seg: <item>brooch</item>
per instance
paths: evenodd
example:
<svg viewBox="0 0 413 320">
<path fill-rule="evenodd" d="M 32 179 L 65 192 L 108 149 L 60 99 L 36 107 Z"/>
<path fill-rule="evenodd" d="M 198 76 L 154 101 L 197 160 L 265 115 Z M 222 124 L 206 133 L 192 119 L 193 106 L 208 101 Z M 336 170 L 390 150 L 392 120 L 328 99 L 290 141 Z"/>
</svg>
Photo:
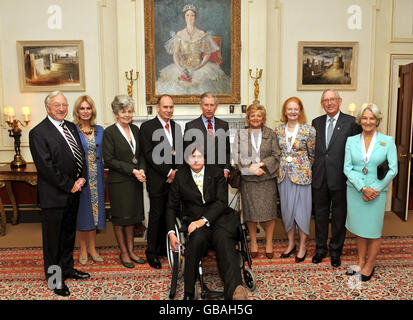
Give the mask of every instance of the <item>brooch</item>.
<svg viewBox="0 0 413 320">
<path fill-rule="evenodd" d="M 383 141 L 381 142 L 380 143 L 381 146 L 386 146 L 386 142 Z"/>
</svg>

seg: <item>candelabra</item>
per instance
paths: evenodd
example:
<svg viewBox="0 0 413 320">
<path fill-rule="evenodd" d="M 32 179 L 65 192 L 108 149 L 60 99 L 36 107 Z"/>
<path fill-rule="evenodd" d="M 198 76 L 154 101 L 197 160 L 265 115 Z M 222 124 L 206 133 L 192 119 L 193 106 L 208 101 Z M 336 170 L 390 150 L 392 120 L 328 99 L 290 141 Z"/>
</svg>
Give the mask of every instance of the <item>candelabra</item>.
<svg viewBox="0 0 413 320">
<path fill-rule="evenodd" d="M 29 107 L 23 107 L 22 112 L 25 117 L 24 123 L 19 120 L 14 119 L 15 115 L 14 108 L 12 107 L 4 107 L 4 113 L 7 117 L 6 123 L 10 128 L 8 131 L 10 137 L 14 138 L 14 147 L 15 153 L 13 161 L 10 164 L 11 168 L 15 169 L 19 168 L 23 168 L 26 166 L 26 162 L 23 158 L 21 154 L 20 147 L 21 134 L 22 130 L 19 126 L 19 123 L 22 127 L 26 127 L 30 122 L 29 118 L 30 112 Z"/>
<path fill-rule="evenodd" d="M 133 70 L 132 68 L 129 72 L 129 77 L 127 70 L 125 73 L 126 79 L 130 81 L 130 84 L 128 86 L 128 94 L 131 98 L 133 94 L 133 82 L 137 80 L 138 78 L 139 72 L 136 72 L 136 77 L 134 80 L 133 75 Z"/>
<path fill-rule="evenodd" d="M 263 69 L 260 69 L 258 72 L 258 68 L 256 68 L 256 72 L 255 76 L 256 77 L 252 76 L 252 71 L 253 70 L 249 69 L 249 74 L 252 79 L 255 79 L 254 84 L 255 88 L 254 93 L 255 100 L 254 98 L 253 104 L 258 104 L 261 102 L 258 100 L 259 92 L 259 85 L 258 81 L 262 76 Z"/>
</svg>

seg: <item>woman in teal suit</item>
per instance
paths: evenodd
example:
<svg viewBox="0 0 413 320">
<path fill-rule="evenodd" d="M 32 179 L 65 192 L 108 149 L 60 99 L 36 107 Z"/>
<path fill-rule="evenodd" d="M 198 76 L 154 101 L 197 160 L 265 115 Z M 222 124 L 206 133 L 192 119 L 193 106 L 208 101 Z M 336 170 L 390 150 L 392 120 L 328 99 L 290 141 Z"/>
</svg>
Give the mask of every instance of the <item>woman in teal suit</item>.
<svg viewBox="0 0 413 320">
<path fill-rule="evenodd" d="M 345 152 L 344 173 L 347 177 L 347 213 L 346 228 L 357 236 L 357 243 L 359 260 L 357 266 L 351 266 L 346 275 L 352 275 L 356 273 L 361 273 L 361 281 L 369 281 L 374 272 L 374 263 L 380 250 L 381 238 L 386 200 L 387 186 L 397 174 L 397 150 L 392 137 L 376 132 L 382 118 L 379 108 L 373 104 L 369 104 L 362 107 L 356 121 L 361 125 L 363 133 L 347 138 Z M 377 167 L 381 164 L 387 159 L 389 170 L 380 181 L 377 175 Z"/>
</svg>

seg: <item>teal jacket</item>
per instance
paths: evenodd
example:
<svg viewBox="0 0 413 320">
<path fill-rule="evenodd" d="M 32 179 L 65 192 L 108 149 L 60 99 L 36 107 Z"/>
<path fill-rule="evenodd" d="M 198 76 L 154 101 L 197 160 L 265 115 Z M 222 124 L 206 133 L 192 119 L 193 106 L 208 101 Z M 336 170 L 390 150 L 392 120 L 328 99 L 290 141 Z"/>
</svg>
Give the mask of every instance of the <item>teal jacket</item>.
<svg viewBox="0 0 413 320">
<path fill-rule="evenodd" d="M 356 135 L 348 138 L 346 144 L 345 150 L 344 173 L 347 177 L 347 185 L 352 186 L 359 191 L 364 187 L 370 187 L 380 192 L 388 190 L 387 186 L 396 175 L 398 171 L 397 150 L 392 137 L 380 133 L 379 132 L 369 161 L 366 167 L 368 171 L 368 174 L 363 174 L 362 170 L 365 164 L 363 158 L 361 148 L 361 134 Z M 389 170 L 384 179 L 380 180 L 377 177 L 377 166 L 387 159 L 388 160 L 389 166 Z"/>
</svg>

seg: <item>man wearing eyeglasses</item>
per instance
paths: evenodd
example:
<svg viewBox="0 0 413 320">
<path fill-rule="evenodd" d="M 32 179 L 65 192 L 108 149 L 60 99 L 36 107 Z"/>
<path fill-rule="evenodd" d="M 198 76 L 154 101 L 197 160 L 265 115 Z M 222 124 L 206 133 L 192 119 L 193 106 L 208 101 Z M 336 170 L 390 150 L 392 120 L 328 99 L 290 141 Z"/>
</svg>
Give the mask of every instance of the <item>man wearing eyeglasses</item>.
<svg viewBox="0 0 413 320">
<path fill-rule="evenodd" d="M 29 138 L 30 150 L 37 170 L 38 180 L 38 197 L 42 213 L 42 228 L 44 268 L 49 287 L 59 296 L 69 296 L 70 292 L 64 281 L 69 278 L 76 279 L 88 279 L 90 275 L 73 268 L 73 254 L 76 230 L 76 221 L 80 192 L 86 182 L 87 172 L 85 157 L 79 136 L 74 123 L 65 120 L 68 110 L 67 98 L 61 92 L 56 91 L 49 94 L 45 100 L 45 106 L 48 116 L 29 132 Z"/>
<path fill-rule="evenodd" d="M 338 92 L 331 90 L 325 90 L 322 95 L 321 100 L 321 104 L 325 111 L 326 115 L 319 116 L 312 121 L 312 125 L 316 130 L 317 134 L 316 138 L 315 159 L 312 169 L 312 186 L 313 204 L 315 216 L 316 250 L 315 254 L 312 259 L 312 263 L 320 263 L 329 251 L 332 267 L 339 267 L 341 264 L 341 256 L 346 232 L 345 225 L 347 209 L 346 194 L 346 177 L 343 172 L 345 147 L 347 138 L 361 132 L 361 128 L 355 122 L 355 118 L 340 111 L 342 100 Z M 328 235 L 329 233 L 330 209 L 331 211 L 331 232 L 332 236 L 327 248 Z"/>
</svg>

